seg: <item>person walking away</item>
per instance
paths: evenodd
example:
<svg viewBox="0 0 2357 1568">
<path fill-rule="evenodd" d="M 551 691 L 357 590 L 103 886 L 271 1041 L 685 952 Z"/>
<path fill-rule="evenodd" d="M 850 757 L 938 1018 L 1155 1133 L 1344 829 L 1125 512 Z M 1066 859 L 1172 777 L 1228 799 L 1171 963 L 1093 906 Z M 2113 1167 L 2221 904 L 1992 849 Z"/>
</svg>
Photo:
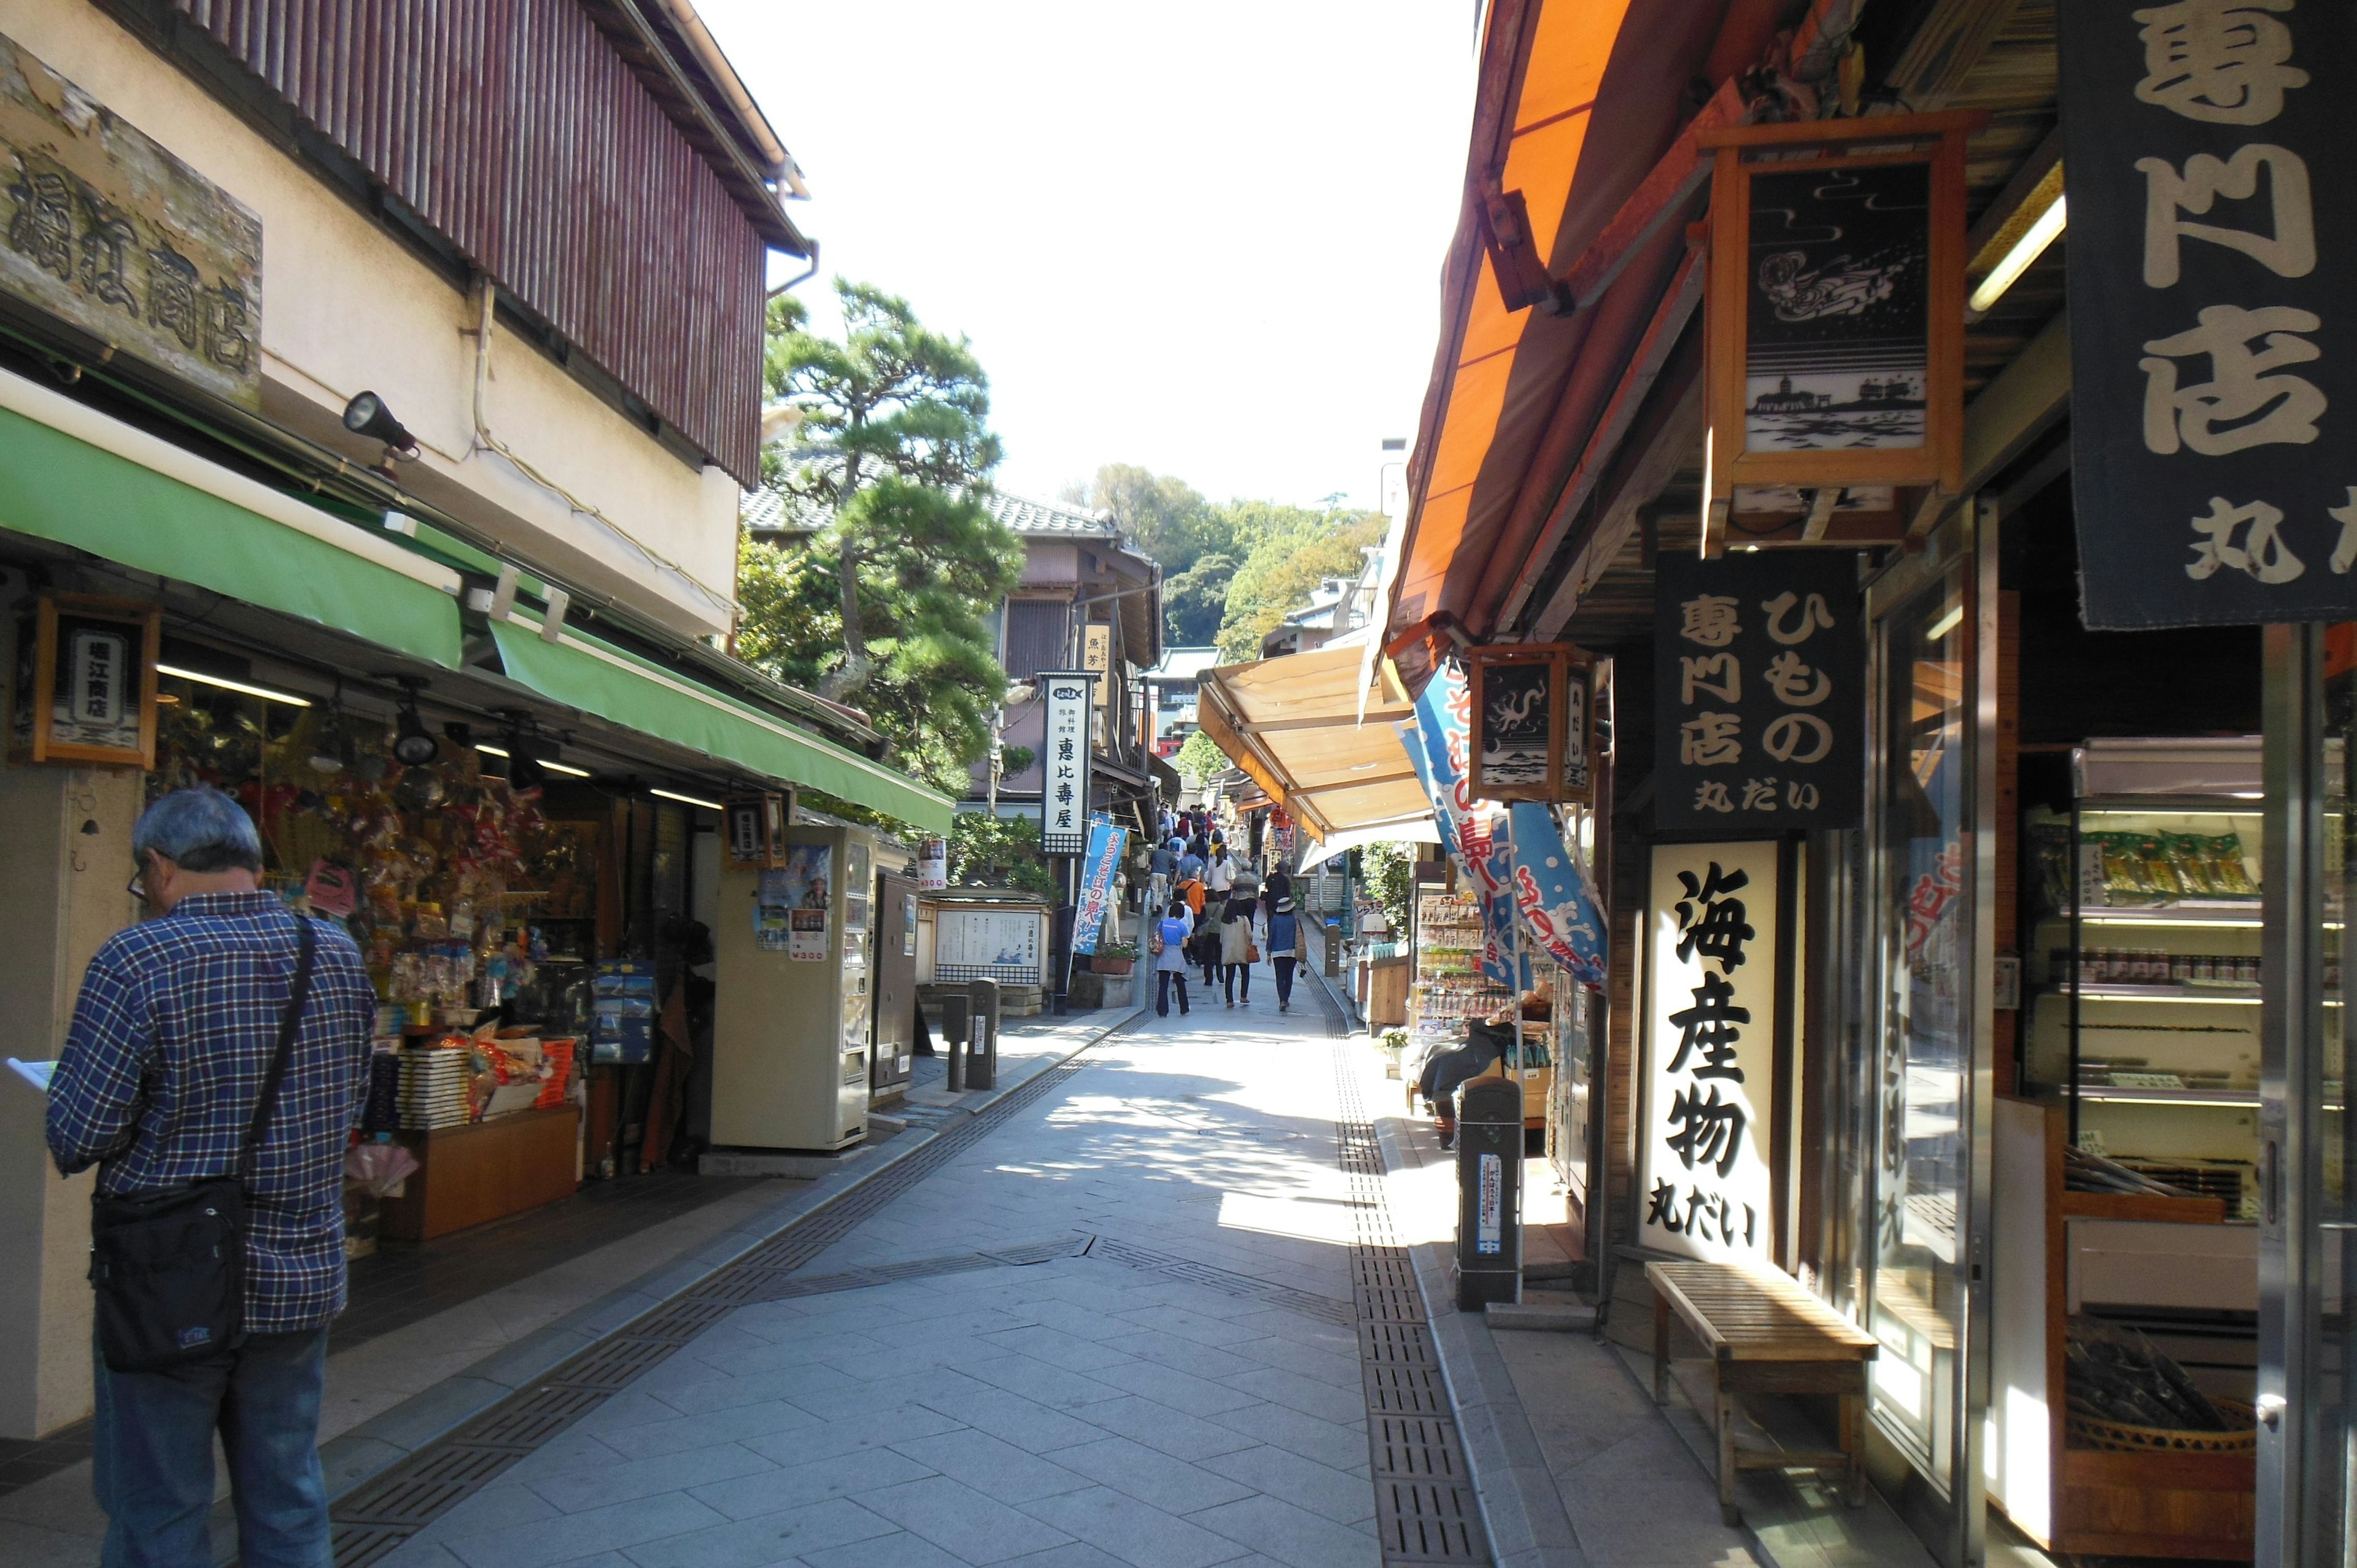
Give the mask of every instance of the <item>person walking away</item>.
<svg viewBox="0 0 2357 1568">
<path fill-rule="evenodd" d="M 1181 849 L 1176 863 L 1176 875 L 1182 883 L 1188 880 L 1203 878 L 1206 869 L 1206 860 L 1195 843 L 1189 843 Z"/>
<path fill-rule="evenodd" d="M 1300 922 L 1290 896 L 1269 899 L 1265 919 L 1266 940 L 1264 947 L 1275 972 L 1280 1013 L 1288 1012 L 1295 970 L 1302 955 L 1302 937 Z"/>
<path fill-rule="evenodd" d="M 1233 886 L 1237 875 L 1234 862 L 1227 852 L 1223 843 L 1214 843 L 1206 871 L 1206 880 L 1210 892 L 1223 898 Z"/>
<path fill-rule="evenodd" d="M 1193 961 L 1202 968 L 1207 1002 L 1212 987 L 1218 983 L 1222 960 L 1222 923 L 1224 905 L 1219 897 L 1208 898 L 1203 908 L 1198 912 L 1192 953 Z"/>
<path fill-rule="evenodd" d="M 1221 908 L 1220 932 L 1222 986 L 1227 1006 L 1233 1007 L 1240 1000 L 1248 1006 L 1251 967 L 1257 957 L 1254 917 L 1255 909 L 1254 891 L 1248 884 L 1234 885 Z"/>
<path fill-rule="evenodd" d="M 1191 923 L 1186 903 L 1173 898 L 1157 925 L 1154 937 L 1154 966 L 1157 975 L 1157 1015 L 1166 1017 L 1169 1015 L 1170 993 L 1175 983 L 1179 1011 L 1183 1017 L 1189 1010 L 1187 991 L 1188 965 L 1185 950 L 1191 933 Z"/>
<path fill-rule="evenodd" d="M 94 1268 L 102 1295 L 94 1381 L 94 1492 L 110 1522 L 102 1557 L 108 1568 L 200 1568 L 209 1563 L 216 1432 L 226 1452 L 242 1562 L 249 1568 L 328 1568 L 333 1549 L 317 1442 L 328 1324 L 346 1304 L 340 1165 L 364 1095 L 375 997 L 360 951 L 339 925 L 300 918 L 258 887 L 262 846 L 252 821 L 230 796 L 203 788 L 169 792 L 146 810 L 134 829 L 135 893 L 152 917 L 108 939 L 88 965 L 49 1095 L 45 1137 L 62 1175 L 98 1165 L 95 1258 L 135 1248 L 136 1232 L 107 1225 L 114 1214 L 156 1212 L 195 1185 L 243 1178 L 237 1269 L 197 1276 L 217 1292 L 206 1326 L 173 1327 L 198 1309 L 135 1290 L 141 1281 Z M 201 1255 L 165 1273 L 208 1266 Z"/>
<path fill-rule="evenodd" d="M 1147 908 L 1159 909 L 1168 897 L 1178 858 L 1169 841 L 1157 841 L 1151 851 L 1148 859 L 1149 880 Z"/>
</svg>

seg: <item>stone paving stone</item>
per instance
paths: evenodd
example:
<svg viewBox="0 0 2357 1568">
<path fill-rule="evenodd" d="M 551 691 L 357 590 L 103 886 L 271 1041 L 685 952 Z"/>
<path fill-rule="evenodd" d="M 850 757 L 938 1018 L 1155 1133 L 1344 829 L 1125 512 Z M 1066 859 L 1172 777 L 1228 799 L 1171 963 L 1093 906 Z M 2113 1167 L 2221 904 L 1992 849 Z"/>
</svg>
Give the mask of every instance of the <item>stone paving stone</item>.
<svg viewBox="0 0 2357 1568">
<path fill-rule="evenodd" d="M 1348 1388 L 1279 1368 L 1261 1368 L 1227 1379 L 1224 1385 L 1340 1424 L 1363 1420 L 1367 1407 L 1362 1383 Z"/>
<path fill-rule="evenodd" d="M 628 1556 L 641 1568 L 770 1568 L 807 1552 L 893 1532 L 892 1524 L 848 1499 L 834 1498 L 802 1508 L 671 1535 L 624 1549 Z M 489 1564 L 475 1564 L 472 1568 L 493 1568 Z"/>
<path fill-rule="evenodd" d="M 1136 1361 L 1103 1369 L 1099 1375 L 1103 1381 L 1189 1414 L 1206 1417 L 1255 1402 L 1257 1396 L 1215 1381 L 1157 1363 Z"/>
<path fill-rule="evenodd" d="M 1123 1561 L 1083 1542 L 1074 1541 L 1070 1544 L 1010 1561 L 998 1568 L 1124 1568 Z"/>
<path fill-rule="evenodd" d="M 818 1423 L 822 1418 L 802 1406 L 781 1399 L 774 1399 L 695 1415 L 678 1415 L 600 1433 L 600 1440 L 628 1457 L 641 1458 L 759 1436 Z"/>
<path fill-rule="evenodd" d="M 832 1367 L 815 1364 L 738 1376 L 707 1379 L 663 1390 L 656 1396 L 682 1414 L 699 1414 L 745 1404 L 861 1387 L 858 1380 Z"/>
<path fill-rule="evenodd" d="M 963 1562 L 918 1536 L 901 1530 L 892 1533 L 839 1546 L 802 1553 L 800 1561 L 813 1568 L 964 1568 Z"/>
<path fill-rule="evenodd" d="M 1254 1446 L 1258 1439 L 1226 1426 L 1217 1425 L 1136 1396 L 1082 1408 L 1078 1414 L 1095 1428 L 1127 1437 L 1180 1459 L 1197 1461 L 1212 1455 Z"/>
<path fill-rule="evenodd" d="M 1028 1512 L 1136 1568 L 1208 1568 L 1244 1554 L 1246 1549 L 1232 1540 L 1108 1487 L 1100 1487 L 1026 1504 Z"/>
<path fill-rule="evenodd" d="M 1181 1514 L 1253 1495 L 1260 1488 L 1242 1484 L 1232 1477 L 1176 1458 L 1126 1438 L 1112 1435 L 1099 1442 L 1055 1452 L 1049 1457 L 1054 1463 L 1166 1511 Z"/>
<path fill-rule="evenodd" d="M 1136 1328 L 1161 1329 L 1178 1337 L 1217 1348 L 1237 1345 L 1265 1337 L 1271 1330 L 1229 1317 L 1214 1316 L 1179 1305 L 1162 1303 L 1135 1308 L 1122 1314 Z"/>
<path fill-rule="evenodd" d="M 1382 1559 L 1379 1543 L 1365 1534 L 1271 1497 L 1261 1496 L 1198 1511 L 1189 1519 L 1294 1568 L 1378 1568 Z"/>
<path fill-rule="evenodd" d="M 960 1422 L 925 1407 L 912 1404 L 893 1408 L 866 1411 L 834 1421 L 791 1428 L 780 1433 L 746 1440 L 743 1445 L 767 1459 L 791 1464 L 869 1449 L 881 1449 L 902 1441 L 926 1437 L 960 1429 Z"/>
<path fill-rule="evenodd" d="M 1020 1327 L 982 1336 L 976 1345 L 1028 1356 L 1066 1370 L 1085 1374 L 1101 1368 L 1118 1364 L 1135 1354 L 1112 1341 L 1097 1342 L 1077 1337 L 1042 1324 L 1029 1324 Z"/>
<path fill-rule="evenodd" d="M 1002 1503 L 1017 1504 L 1065 1491 L 1081 1489 L 1092 1484 L 1089 1478 L 981 1431 L 965 1429 L 896 1444 L 895 1450 Z"/>
<path fill-rule="evenodd" d="M 1153 1362 L 1207 1379 L 1219 1380 L 1265 1369 L 1268 1363 L 1248 1358 L 1244 1351 L 1252 1342 L 1240 1342 L 1234 1350 L 1215 1348 L 1157 1329 L 1146 1329 L 1102 1342 L 1103 1350 Z M 1298 1354 L 1299 1350 L 1288 1342 L 1278 1342 L 1284 1350 Z"/>
<path fill-rule="evenodd" d="M 1285 1406 L 1264 1402 L 1218 1414 L 1209 1419 L 1231 1430 L 1340 1469 L 1366 1462 L 1369 1450 L 1363 1421 L 1356 1427 L 1328 1422 Z"/>
<path fill-rule="evenodd" d="M 895 1376 L 793 1396 L 793 1403 L 819 1419 L 835 1420 L 867 1410 L 889 1408 L 902 1404 L 931 1402 L 932 1397 L 990 1391 L 990 1386 L 950 1369 L 903 1370 Z"/>
<path fill-rule="evenodd" d="M 1202 1467 L 1249 1484 L 1254 1489 L 1340 1523 L 1353 1526 L 1374 1516 L 1374 1491 L 1364 1464 L 1353 1471 L 1340 1470 L 1279 1447 L 1265 1444 L 1208 1457 Z"/>
<path fill-rule="evenodd" d="M 580 1512 L 468 1535 L 439 1538 L 469 1568 L 544 1568 L 604 1550 L 627 1550 L 640 1543 L 678 1536 L 724 1520 L 721 1514 L 675 1491 L 651 1498 L 627 1500 Z"/>
<path fill-rule="evenodd" d="M 960 1362 L 959 1369 L 963 1375 L 1050 1407 L 1064 1410 L 1118 1397 L 1125 1386 L 1106 1380 L 1124 1369 L 1143 1364 L 1125 1359 L 1100 1369 L 1094 1377 L 1063 1369 L 1030 1357 L 1013 1353 Z"/>
<path fill-rule="evenodd" d="M 993 1499 L 947 1477 L 937 1476 L 866 1494 L 862 1505 L 972 1564 L 984 1565 L 1061 1545 L 1073 1538 L 1070 1533 Z"/>
<path fill-rule="evenodd" d="M 855 1496 L 932 1475 L 931 1468 L 888 1448 L 834 1455 L 691 1487 L 688 1494 L 732 1520 L 742 1520 L 809 1505 L 829 1498 Z"/>
<path fill-rule="evenodd" d="M 559 1510 L 572 1513 L 608 1504 L 750 1475 L 775 1467 L 771 1461 L 737 1444 L 726 1443 L 647 1458 L 584 1465 L 525 1478 L 525 1484 Z M 507 1473 L 511 1477 L 523 1466 L 518 1466 Z"/>
<path fill-rule="evenodd" d="M 927 1395 L 921 1402 L 926 1407 L 1034 1453 L 1073 1445 L 1099 1435 L 1090 1424 L 1004 1391 L 985 1388 L 977 1391 L 954 1391 L 946 1394 Z"/>
</svg>

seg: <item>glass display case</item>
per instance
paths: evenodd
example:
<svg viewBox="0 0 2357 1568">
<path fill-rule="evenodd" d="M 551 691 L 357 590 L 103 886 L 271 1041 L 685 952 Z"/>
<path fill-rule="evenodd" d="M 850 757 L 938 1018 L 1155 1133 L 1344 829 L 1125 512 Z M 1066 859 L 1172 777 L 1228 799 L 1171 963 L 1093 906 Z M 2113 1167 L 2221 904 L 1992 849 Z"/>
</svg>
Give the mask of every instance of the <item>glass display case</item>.
<svg viewBox="0 0 2357 1568">
<path fill-rule="evenodd" d="M 1414 938 L 1414 972 L 1410 987 L 1408 1026 L 1411 1053 L 1420 1058 L 1432 1050 L 1450 1050 L 1464 1042 L 1466 1020 L 1494 1010 L 1508 1000 L 1508 993 L 1487 979 L 1479 970 L 1483 934 L 1477 901 L 1428 883 L 1417 888 Z"/>
<path fill-rule="evenodd" d="M 2034 812 L 2026 825 L 2035 880 L 2024 1069 L 2027 1089 L 2061 1093 L 2069 1107 L 2071 1141 L 2184 1192 L 2223 1199 L 2227 1219 L 2255 1219 L 2260 1035 L 2262 803 L 2253 745 L 2247 774 L 2236 767 L 2207 768 L 2208 787 L 2174 766 L 2137 768 L 2083 749 L 2075 759 L 2076 797 L 2069 813 Z"/>
</svg>

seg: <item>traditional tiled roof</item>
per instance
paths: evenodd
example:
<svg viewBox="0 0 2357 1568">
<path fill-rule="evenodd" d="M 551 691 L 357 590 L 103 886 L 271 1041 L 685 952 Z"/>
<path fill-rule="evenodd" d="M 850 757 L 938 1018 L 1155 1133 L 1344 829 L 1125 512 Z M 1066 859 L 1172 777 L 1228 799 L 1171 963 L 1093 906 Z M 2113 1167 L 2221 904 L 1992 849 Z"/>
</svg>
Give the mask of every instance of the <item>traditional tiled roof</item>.
<svg viewBox="0 0 2357 1568">
<path fill-rule="evenodd" d="M 1198 680 L 1203 672 L 1220 662 L 1218 649 L 1213 646 L 1178 646 L 1165 648 L 1163 660 L 1143 674 L 1141 680 L 1156 682 L 1178 682 Z"/>
<path fill-rule="evenodd" d="M 1047 535 L 1118 540 L 1121 530 L 1109 510 L 1086 510 L 996 491 L 984 501 L 998 521 L 1018 536 Z"/>
<path fill-rule="evenodd" d="M 1019 537 L 1089 538 L 1117 541 L 1122 535 L 1110 511 L 1092 511 L 996 491 L 985 498 L 985 505 L 999 522 Z M 742 493 L 739 516 L 746 530 L 757 534 L 805 534 L 818 532 L 828 521 L 823 509 L 810 507 L 786 493 L 766 486 Z"/>
</svg>

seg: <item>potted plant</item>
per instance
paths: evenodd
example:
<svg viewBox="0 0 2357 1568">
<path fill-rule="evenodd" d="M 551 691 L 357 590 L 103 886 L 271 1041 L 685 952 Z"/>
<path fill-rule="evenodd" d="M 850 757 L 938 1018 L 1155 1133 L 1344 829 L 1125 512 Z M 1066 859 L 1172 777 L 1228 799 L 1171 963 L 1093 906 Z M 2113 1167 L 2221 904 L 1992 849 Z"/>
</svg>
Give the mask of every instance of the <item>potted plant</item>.
<svg viewBox="0 0 2357 1568">
<path fill-rule="evenodd" d="M 1136 945 L 1131 941 L 1117 940 L 1100 943 L 1091 959 L 1090 967 L 1093 972 L 1109 975 L 1124 975 L 1131 972 L 1139 951 Z"/>
</svg>

